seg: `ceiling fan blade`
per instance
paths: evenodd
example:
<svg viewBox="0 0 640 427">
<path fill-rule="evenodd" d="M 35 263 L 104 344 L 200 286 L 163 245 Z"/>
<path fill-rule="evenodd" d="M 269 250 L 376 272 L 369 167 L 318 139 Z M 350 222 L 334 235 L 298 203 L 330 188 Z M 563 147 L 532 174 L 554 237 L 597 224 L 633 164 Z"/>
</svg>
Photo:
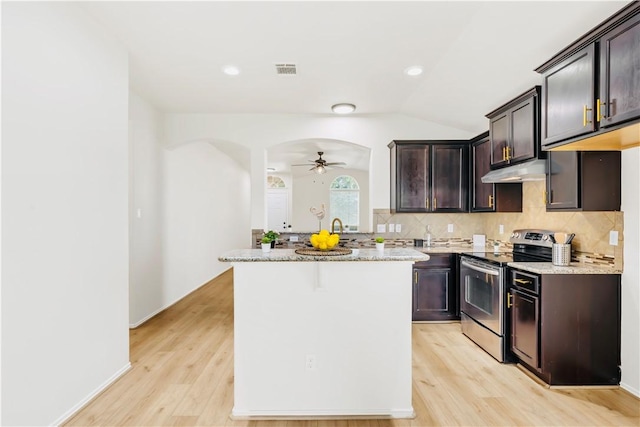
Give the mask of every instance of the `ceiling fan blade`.
<svg viewBox="0 0 640 427">
<path fill-rule="evenodd" d="M 303 164 L 293 164 L 290 166 L 306 166 L 313 165 L 313 163 L 307 163 Z"/>
<path fill-rule="evenodd" d="M 344 162 L 328 162 L 330 163 L 325 163 L 325 166 L 332 166 L 339 165 L 343 165 L 343 166 L 347 164 Z"/>
</svg>

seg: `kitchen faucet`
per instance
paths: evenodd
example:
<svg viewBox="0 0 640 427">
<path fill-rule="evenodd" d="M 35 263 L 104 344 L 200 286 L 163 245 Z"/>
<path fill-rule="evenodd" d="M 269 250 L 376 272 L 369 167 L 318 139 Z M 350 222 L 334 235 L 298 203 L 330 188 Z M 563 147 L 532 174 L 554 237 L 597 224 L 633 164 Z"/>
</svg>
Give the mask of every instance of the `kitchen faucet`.
<svg viewBox="0 0 640 427">
<path fill-rule="evenodd" d="M 335 222 L 337 221 L 339 224 L 339 232 L 342 233 L 343 233 L 343 225 L 342 221 L 338 218 L 337 217 L 333 219 L 331 225 L 331 233 L 333 234 L 335 231 Z"/>
</svg>

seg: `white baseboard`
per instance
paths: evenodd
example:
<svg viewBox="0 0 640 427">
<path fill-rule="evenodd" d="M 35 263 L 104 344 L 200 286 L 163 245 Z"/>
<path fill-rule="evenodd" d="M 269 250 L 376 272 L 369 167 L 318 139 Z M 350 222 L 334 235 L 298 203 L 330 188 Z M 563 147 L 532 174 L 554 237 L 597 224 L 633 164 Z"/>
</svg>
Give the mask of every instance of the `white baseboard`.
<svg viewBox="0 0 640 427">
<path fill-rule="evenodd" d="M 131 363 L 129 362 L 87 396 L 75 405 L 58 419 L 51 424 L 53 426 L 60 426 L 68 420 L 96 397 L 128 371 L 131 367 Z"/>
<path fill-rule="evenodd" d="M 155 316 L 169 307 L 175 303 L 173 303 L 166 306 L 160 308 L 145 317 L 137 322 L 133 324 L 129 324 L 129 329 L 134 329 L 138 327 Z"/>
<path fill-rule="evenodd" d="M 230 417 L 234 420 L 323 420 L 346 419 L 414 419 L 416 415 L 412 407 L 404 409 L 352 410 L 282 410 L 248 410 L 238 409 L 234 407 Z"/>
<path fill-rule="evenodd" d="M 621 388 L 625 390 L 631 394 L 635 395 L 636 397 L 640 398 L 640 390 L 637 389 L 625 383 L 621 382 L 620 385 Z"/>
</svg>

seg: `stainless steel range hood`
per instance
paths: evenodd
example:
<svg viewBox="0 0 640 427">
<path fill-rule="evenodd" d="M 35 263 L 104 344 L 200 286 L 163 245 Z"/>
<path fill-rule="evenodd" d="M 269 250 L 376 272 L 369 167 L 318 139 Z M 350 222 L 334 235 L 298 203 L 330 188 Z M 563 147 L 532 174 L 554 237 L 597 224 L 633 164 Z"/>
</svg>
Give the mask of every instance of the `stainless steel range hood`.
<svg viewBox="0 0 640 427">
<path fill-rule="evenodd" d="M 484 183 L 504 183 L 530 181 L 542 181 L 546 179 L 546 160 L 539 159 L 491 171 L 482 177 L 481 180 Z"/>
</svg>

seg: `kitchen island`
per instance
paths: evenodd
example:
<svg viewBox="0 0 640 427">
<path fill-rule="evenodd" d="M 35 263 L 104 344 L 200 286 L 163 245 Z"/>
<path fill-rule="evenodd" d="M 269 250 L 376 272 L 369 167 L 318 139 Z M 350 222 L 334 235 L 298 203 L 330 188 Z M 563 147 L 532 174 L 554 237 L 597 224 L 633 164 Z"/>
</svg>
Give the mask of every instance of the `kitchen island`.
<svg viewBox="0 0 640 427">
<path fill-rule="evenodd" d="M 429 256 L 412 249 L 396 248 L 380 252 L 374 249 L 355 249 L 352 254 L 336 256 L 309 256 L 296 254 L 294 250 L 276 249 L 266 254 L 254 249 L 232 251 L 220 256 L 220 261 L 231 262 L 234 269 L 234 407 L 231 415 L 237 418 L 317 418 L 354 416 L 408 418 L 413 416 L 411 392 L 411 312 L 412 300 L 411 275 L 414 261 L 427 261 Z"/>
</svg>

